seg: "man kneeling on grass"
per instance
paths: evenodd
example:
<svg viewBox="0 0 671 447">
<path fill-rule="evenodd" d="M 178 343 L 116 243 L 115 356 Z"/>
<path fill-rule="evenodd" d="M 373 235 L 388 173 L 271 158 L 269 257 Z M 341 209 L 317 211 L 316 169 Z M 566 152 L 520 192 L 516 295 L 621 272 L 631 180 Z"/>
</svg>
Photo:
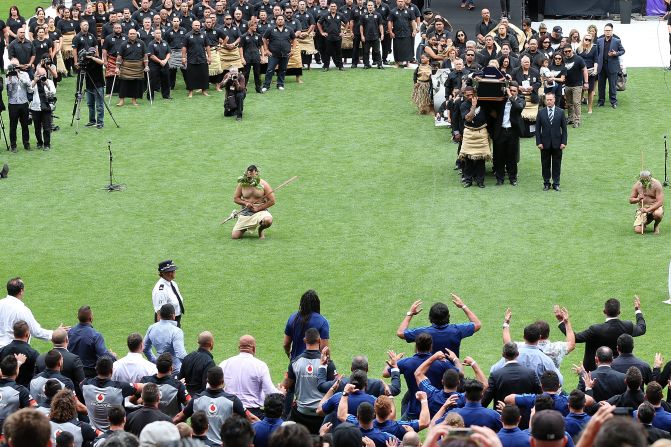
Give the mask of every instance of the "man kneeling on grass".
<svg viewBox="0 0 671 447">
<path fill-rule="evenodd" d="M 659 225 L 663 217 L 664 190 L 661 184 L 658 180 L 651 177 L 650 171 L 641 171 L 639 179 L 634 185 L 629 199 L 629 203 L 634 204 L 638 204 L 634 225 L 634 232 L 644 234 L 646 226 L 654 221 L 654 234 L 659 234 Z"/>
</svg>

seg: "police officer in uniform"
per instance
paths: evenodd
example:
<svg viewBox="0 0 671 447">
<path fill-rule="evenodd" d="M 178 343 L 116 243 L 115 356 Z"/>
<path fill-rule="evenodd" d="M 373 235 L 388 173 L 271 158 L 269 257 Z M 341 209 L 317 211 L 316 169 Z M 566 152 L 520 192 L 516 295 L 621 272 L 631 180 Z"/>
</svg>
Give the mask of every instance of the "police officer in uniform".
<svg viewBox="0 0 671 447">
<path fill-rule="evenodd" d="M 172 304 L 175 310 L 175 317 L 178 327 L 181 327 L 181 318 L 184 313 L 184 309 L 183 300 L 178 286 L 174 280 L 177 267 L 172 260 L 166 260 L 158 264 L 158 271 L 160 278 L 152 290 L 152 299 L 153 307 L 155 312 L 154 317 L 154 322 L 158 321 L 157 315 L 161 307 L 165 304 Z"/>
<path fill-rule="evenodd" d="M 172 99 L 170 96 L 170 72 L 168 63 L 171 56 L 170 49 L 166 42 L 162 40 L 162 33 L 160 29 L 154 30 L 154 41 L 149 44 L 147 51 L 149 58 L 149 74 L 151 87 L 148 92 L 148 97 L 150 94 L 153 101 L 154 91 L 161 91 L 163 99 Z"/>
<path fill-rule="evenodd" d="M 383 69 L 382 62 L 382 58 L 380 52 L 380 40 L 384 38 L 384 20 L 381 13 L 375 10 L 375 6 L 372 0 L 367 2 L 367 12 L 360 16 L 360 26 L 355 30 L 355 34 L 359 34 L 364 44 L 363 51 L 363 59 L 364 69 L 370 69 L 370 51 L 372 48 L 373 58 L 373 62 L 377 65 L 378 69 Z"/>
<path fill-rule="evenodd" d="M 329 13 L 320 17 L 317 24 L 319 32 L 325 40 L 324 46 L 325 48 L 325 53 L 323 56 L 323 70 L 328 72 L 331 58 L 339 70 L 343 70 L 342 55 L 341 44 L 342 46 L 342 38 L 341 25 L 347 21 L 344 15 L 338 12 L 336 3 L 332 2 L 329 6 Z"/>
</svg>

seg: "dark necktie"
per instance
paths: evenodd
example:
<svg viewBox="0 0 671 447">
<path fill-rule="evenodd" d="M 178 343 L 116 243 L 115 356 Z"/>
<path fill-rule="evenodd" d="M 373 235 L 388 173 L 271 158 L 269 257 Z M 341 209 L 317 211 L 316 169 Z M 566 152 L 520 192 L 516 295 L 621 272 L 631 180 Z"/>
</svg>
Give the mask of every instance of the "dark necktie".
<svg viewBox="0 0 671 447">
<path fill-rule="evenodd" d="M 548 113 L 550 124 L 552 124 L 554 116 L 554 108 L 549 108 L 548 111 Z"/>
<path fill-rule="evenodd" d="M 171 287 L 178 300 L 179 305 L 180 309 L 180 314 L 184 314 L 185 312 L 182 299 L 176 288 L 173 283 L 174 282 L 170 282 Z"/>
</svg>

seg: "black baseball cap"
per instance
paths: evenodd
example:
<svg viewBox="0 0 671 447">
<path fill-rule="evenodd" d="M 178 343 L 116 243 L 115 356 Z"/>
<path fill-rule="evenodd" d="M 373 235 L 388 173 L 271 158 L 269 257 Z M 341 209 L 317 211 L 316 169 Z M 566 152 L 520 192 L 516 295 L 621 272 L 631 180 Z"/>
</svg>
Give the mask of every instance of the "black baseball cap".
<svg viewBox="0 0 671 447">
<path fill-rule="evenodd" d="M 561 413 L 555 410 L 542 410 L 534 415 L 531 425 L 531 435 L 534 439 L 546 441 L 555 441 L 561 439 L 565 436 L 565 420 Z"/>
</svg>

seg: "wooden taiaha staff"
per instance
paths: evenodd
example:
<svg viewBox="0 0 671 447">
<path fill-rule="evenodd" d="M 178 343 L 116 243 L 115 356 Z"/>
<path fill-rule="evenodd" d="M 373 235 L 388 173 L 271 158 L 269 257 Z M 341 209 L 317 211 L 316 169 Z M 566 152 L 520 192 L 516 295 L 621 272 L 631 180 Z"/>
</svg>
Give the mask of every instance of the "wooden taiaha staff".
<svg viewBox="0 0 671 447">
<path fill-rule="evenodd" d="M 272 190 L 264 195 L 261 199 L 253 204 L 254 205 L 264 203 L 265 199 L 272 194 L 277 191 L 291 183 L 297 179 L 298 179 L 298 176 L 294 176 L 282 183 Z M 248 209 L 248 207 L 245 207 L 239 210 L 234 210 L 225 220 L 221 222 L 222 225 L 233 219 L 237 218 L 239 214 L 243 211 Z"/>
</svg>

